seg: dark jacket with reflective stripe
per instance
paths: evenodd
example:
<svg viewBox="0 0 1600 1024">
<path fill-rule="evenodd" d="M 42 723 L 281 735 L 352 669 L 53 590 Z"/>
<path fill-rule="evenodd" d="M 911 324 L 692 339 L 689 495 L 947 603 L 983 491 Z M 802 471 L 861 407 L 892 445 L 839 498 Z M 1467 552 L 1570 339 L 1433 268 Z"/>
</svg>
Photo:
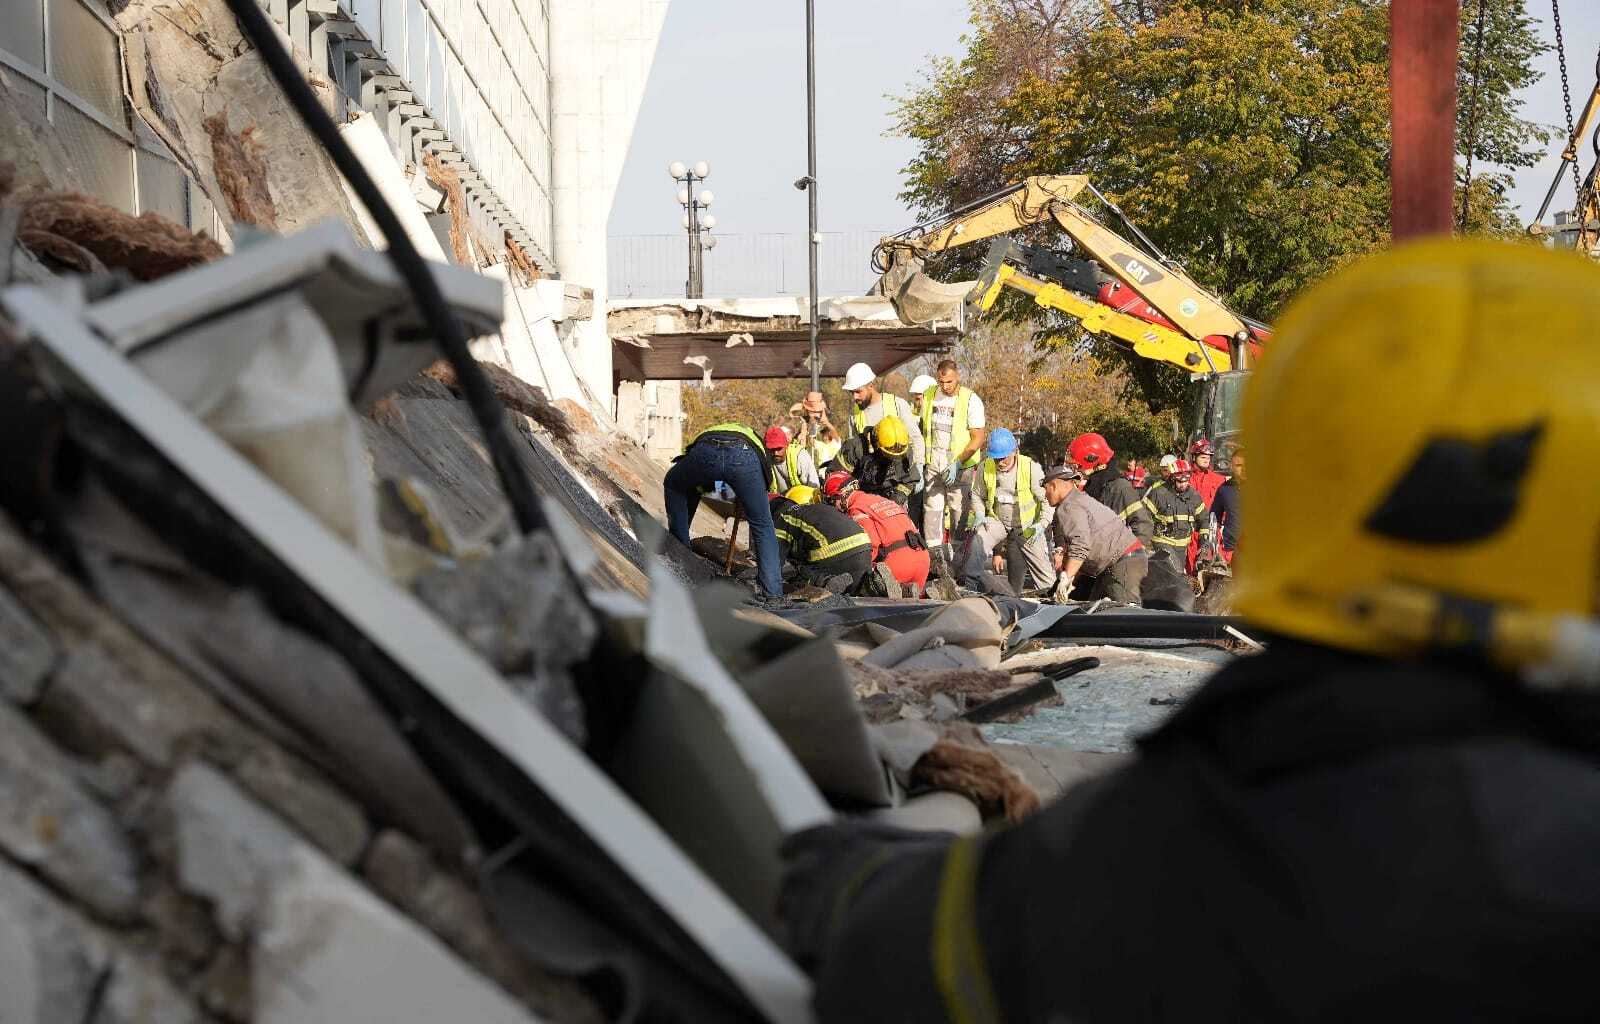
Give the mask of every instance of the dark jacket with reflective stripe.
<svg viewBox="0 0 1600 1024">
<path fill-rule="evenodd" d="M 781 559 L 801 564 L 821 561 L 858 550 L 870 562 L 870 540 L 864 529 L 850 517 L 830 506 L 823 504 L 802 505 L 782 498 L 771 503 Z"/>
<path fill-rule="evenodd" d="M 1118 514 L 1141 543 L 1148 549 L 1154 532 L 1154 522 L 1149 509 L 1144 503 L 1142 493 L 1126 478 L 1119 475 L 1100 488 L 1099 501 Z"/>
<path fill-rule="evenodd" d="M 1236 550 L 1240 526 L 1239 513 L 1240 497 L 1238 480 L 1231 477 L 1220 486 L 1214 499 L 1213 516 L 1220 526 L 1222 547 L 1229 551 Z"/>
<path fill-rule="evenodd" d="M 1168 483 L 1163 486 L 1153 487 L 1145 494 L 1143 501 L 1153 520 L 1154 538 L 1154 551 L 1165 547 L 1187 548 L 1191 534 L 1201 532 L 1203 541 L 1211 532 L 1211 516 L 1205 502 L 1193 487 L 1180 494 L 1174 485 Z"/>
<path fill-rule="evenodd" d="M 1115 1021 L 1600 1020 L 1600 990 L 1592 976 L 1600 936 L 1600 777 L 1594 697 L 1556 706 L 1492 675 L 1375 661 L 1286 643 L 1224 669 L 1141 746 L 1134 763 L 1081 785 L 1023 825 L 890 861 L 862 889 L 820 967 L 816 998 L 820 1020 Z M 980 1010 L 963 1016 L 950 1010 L 956 1001 Z"/>
<path fill-rule="evenodd" d="M 862 491 L 891 498 L 903 506 L 907 503 L 915 488 L 917 480 L 909 453 L 901 456 L 890 456 L 868 443 L 862 434 L 845 439 L 832 467 L 849 472 L 859 481 Z"/>
</svg>

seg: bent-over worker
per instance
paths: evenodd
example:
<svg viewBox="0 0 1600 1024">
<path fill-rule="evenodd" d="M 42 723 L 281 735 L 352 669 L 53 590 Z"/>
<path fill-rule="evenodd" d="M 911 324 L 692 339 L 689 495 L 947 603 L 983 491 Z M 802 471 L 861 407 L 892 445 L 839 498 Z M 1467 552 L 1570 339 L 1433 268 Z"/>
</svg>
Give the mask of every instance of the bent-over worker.
<svg viewBox="0 0 1600 1024">
<path fill-rule="evenodd" d="M 667 472 L 663 482 L 663 497 L 670 533 L 687 546 L 690 540 L 689 527 L 703 495 L 720 480 L 730 486 L 743 510 L 747 524 L 750 544 L 756 555 L 759 588 L 766 598 L 782 597 L 781 563 L 767 496 L 777 485 L 775 473 L 761 439 L 746 425 L 730 422 L 713 426 L 697 434 Z"/>
<path fill-rule="evenodd" d="M 1024 566 L 1010 566 L 1013 581 L 1035 589 L 1049 587 L 1055 577 L 1046 538 L 1044 474 L 1032 459 L 1020 453 L 1013 432 L 1000 426 L 987 437 L 986 456 L 974 475 L 969 505 L 974 528 L 974 541 L 981 546 L 982 554 L 997 575 L 1004 572 L 1003 560 L 1014 550 L 1021 552 Z"/>
<path fill-rule="evenodd" d="M 1148 567 L 1148 556 L 1143 546 L 1119 515 L 1083 491 L 1084 476 L 1075 466 L 1067 465 L 1053 469 L 1044 481 L 1045 497 L 1055 512 L 1052 522 L 1055 544 L 1052 563 L 1059 573 L 1055 587 L 1055 601 L 1067 601 L 1076 590 L 1082 599 L 1095 600 L 1103 598 L 1123 604 L 1139 605 L 1142 583 Z"/>
<path fill-rule="evenodd" d="M 861 525 L 837 509 L 815 502 L 816 491 L 808 486 L 797 486 L 783 496 L 773 495 L 770 500 L 780 557 L 797 568 L 801 582 L 841 593 L 855 593 L 873 565 L 870 539 Z"/>
<path fill-rule="evenodd" d="M 838 509 L 847 514 L 864 528 L 871 542 L 871 555 L 887 597 L 919 597 L 925 589 L 930 563 L 925 543 L 903 508 L 892 500 L 860 490 L 858 481 L 841 471 L 830 473 L 824 485 L 824 497 Z"/>
</svg>

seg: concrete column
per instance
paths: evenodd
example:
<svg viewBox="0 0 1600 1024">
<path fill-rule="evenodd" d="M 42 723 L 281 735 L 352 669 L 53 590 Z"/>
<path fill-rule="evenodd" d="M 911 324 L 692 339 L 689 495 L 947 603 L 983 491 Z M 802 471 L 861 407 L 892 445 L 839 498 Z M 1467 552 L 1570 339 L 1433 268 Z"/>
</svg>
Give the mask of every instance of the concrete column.
<svg viewBox="0 0 1600 1024">
<path fill-rule="evenodd" d="M 552 72 L 551 120 L 553 128 L 554 259 L 564 279 L 594 289 L 594 318 L 577 324 L 569 353 L 575 368 L 593 393 L 614 406 L 610 339 L 606 330 L 607 223 L 670 0 L 552 0 L 549 4 Z M 663 162 L 663 189 L 668 186 Z"/>
</svg>

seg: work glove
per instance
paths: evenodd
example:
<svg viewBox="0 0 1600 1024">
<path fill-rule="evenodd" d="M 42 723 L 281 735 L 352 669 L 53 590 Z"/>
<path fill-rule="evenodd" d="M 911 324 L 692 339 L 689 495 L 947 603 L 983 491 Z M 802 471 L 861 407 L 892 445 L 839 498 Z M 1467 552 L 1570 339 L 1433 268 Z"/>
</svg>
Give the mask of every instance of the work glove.
<svg viewBox="0 0 1600 1024">
<path fill-rule="evenodd" d="M 1061 574 L 1057 579 L 1052 597 L 1054 602 L 1060 604 L 1070 601 L 1074 580 Z"/>
<path fill-rule="evenodd" d="M 938 831 L 913 831 L 865 820 L 841 820 L 836 823 L 814 827 L 786 837 L 780 849 L 786 868 L 778 899 L 778 915 L 785 928 L 788 949 L 802 967 L 811 972 L 824 958 L 835 932 L 857 898 L 886 864 L 901 856 L 940 851 L 956 838 L 953 833 Z"/>
<path fill-rule="evenodd" d="M 956 485 L 959 479 L 961 469 L 960 464 L 956 462 L 952 462 L 943 472 L 943 480 L 946 487 L 952 487 Z"/>
</svg>

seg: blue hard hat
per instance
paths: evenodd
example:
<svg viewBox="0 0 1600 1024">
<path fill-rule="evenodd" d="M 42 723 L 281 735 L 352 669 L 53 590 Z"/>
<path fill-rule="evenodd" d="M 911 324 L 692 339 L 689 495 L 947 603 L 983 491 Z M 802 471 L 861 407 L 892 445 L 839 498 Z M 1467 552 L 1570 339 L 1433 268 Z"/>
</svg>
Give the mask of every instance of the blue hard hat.
<svg viewBox="0 0 1600 1024">
<path fill-rule="evenodd" d="M 1000 459 L 1008 457 L 1017 451 L 1018 445 L 1015 437 L 1009 429 L 1003 427 L 994 429 L 988 436 L 986 453 L 989 458 Z"/>
</svg>

